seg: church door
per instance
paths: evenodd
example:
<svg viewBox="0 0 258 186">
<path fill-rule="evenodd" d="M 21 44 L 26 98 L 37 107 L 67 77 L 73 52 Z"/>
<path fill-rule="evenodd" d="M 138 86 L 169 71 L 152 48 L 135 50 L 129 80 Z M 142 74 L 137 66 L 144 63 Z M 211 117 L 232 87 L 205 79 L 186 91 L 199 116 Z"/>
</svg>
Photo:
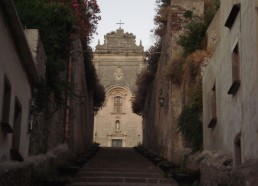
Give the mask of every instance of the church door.
<svg viewBox="0 0 258 186">
<path fill-rule="evenodd" d="M 112 147 L 122 147 L 122 139 L 112 139 Z"/>
</svg>

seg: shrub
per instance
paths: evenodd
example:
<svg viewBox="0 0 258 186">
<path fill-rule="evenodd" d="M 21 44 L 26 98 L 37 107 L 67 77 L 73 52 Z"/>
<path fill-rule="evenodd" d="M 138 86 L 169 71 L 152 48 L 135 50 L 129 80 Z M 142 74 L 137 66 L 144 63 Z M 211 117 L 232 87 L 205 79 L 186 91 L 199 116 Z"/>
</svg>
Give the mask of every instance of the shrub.
<svg viewBox="0 0 258 186">
<path fill-rule="evenodd" d="M 146 69 L 147 70 L 142 71 L 142 73 L 138 75 L 138 77 L 136 83 L 137 88 L 136 92 L 136 96 L 134 100 L 133 99 L 132 108 L 133 112 L 139 115 L 142 115 L 144 110 L 145 100 L 149 89 L 154 79 L 155 75 L 154 73 Z"/>
<path fill-rule="evenodd" d="M 93 102 L 94 104 L 94 111 L 96 112 L 102 107 L 105 100 L 105 90 L 103 85 L 101 84 L 100 83 L 98 80 L 94 88 Z"/>
<path fill-rule="evenodd" d="M 179 45 L 183 48 L 183 54 L 181 54 L 185 57 L 197 50 L 200 49 L 204 48 L 203 40 L 206 34 L 206 29 L 205 25 L 202 21 L 198 19 L 195 19 L 193 20 L 185 26 L 185 32 L 181 35 L 180 35 L 178 40 L 177 43 Z"/>
<path fill-rule="evenodd" d="M 86 51 L 84 53 L 84 61 L 86 76 L 86 80 L 88 91 L 93 93 L 93 97 L 94 109 L 96 111 L 98 111 L 103 104 L 105 100 L 105 90 L 103 86 L 104 85 L 101 85 L 99 80 L 97 76 L 96 70 L 92 62 L 93 56 L 91 48 L 88 47 Z"/>
<path fill-rule="evenodd" d="M 191 146 L 192 150 L 195 151 L 201 150 L 202 146 L 202 123 L 199 118 L 198 112 L 193 108 L 189 107 L 185 107 L 180 115 L 180 116 L 178 120 L 178 126 L 180 131 L 186 140 Z"/>
<path fill-rule="evenodd" d="M 186 10 L 183 14 L 184 17 L 188 18 L 192 18 L 193 16 L 193 12 L 190 10 Z"/>
<path fill-rule="evenodd" d="M 205 49 L 206 47 L 206 31 L 214 17 L 219 5 L 217 6 L 207 6 L 209 7 L 207 11 L 206 13 L 205 11 L 204 19 L 197 17 L 196 16 L 191 19 L 191 21 L 185 25 L 185 29 L 184 33 L 180 35 L 178 40 L 177 43 L 179 45 L 183 48 L 183 51 L 182 56 L 185 57 L 197 50 Z M 186 13 L 187 11 L 184 13 L 188 15 L 190 13 Z"/>
<path fill-rule="evenodd" d="M 193 151 L 197 151 L 202 149 L 202 123 L 200 119 L 200 118 L 202 111 L 202 89 L 201 82 L 200 84 L 199 82 L 191 86 L 190 88 L 187 95 L 190 99 L 190 103 L 186 106 L 185 106 L 180 115 L 178 119 L 178 127 L 184 138 L 190 145 Z"/>
<path fill-rule="evenodd" d="M 50 1 L 44 0 L 16 0 L 16 7 L 20 17 L 21 21 L 26 27 L 39 29 L 41 37 L 47 57 L 46 66 L 46 81 L 42 80 L 42 83 L 38 86 L 39 90 L 36 98 L 40 107 L 43 107 L 44 103 L 50 103 L 54 104 L 55 110 L 63 104 L 65 103 L 65 99 L 66 91 L 68 91 L 70 95 L 76 96 L 73 92 L 73 86 L 66 81 L 62 75 L 65 69 L 65 65 L 69 56 L 70 38 L 77 34 L 80 38 L 83 46 L 83 50 L 87 52 L 84 55 L 84 61 L 86 73 L 86 79 L 88 91 L 92 91 L 94 95 L 94 108 L 97 109 L 101 106 L 105 97 L 104 89 L 100 83 L 97 77 L 94 65 L 92 63 L 92 50 L 88 47 L 87 43 L 90 39 L 91 35 L 96 29 L 97 22 L 100 18 L 98 15 L 99 9 L 95 0 L 90 0 L 87 5 L 85 1 L 78 1 L 78 6 L 73 6 L 72 2 L 60 0 L 54 0 Z M 53 97 L 55 99 L 50 101 L 49 97 Z M 80 29 L 74 29 L 76 27 Z"/>
<path fill-rule="evenodd" d="M 183 76 L 184 70 L 183 72 L 183 68 L 185 60 L 181 58 L 177 58 L 179 59 L 174 59 L 172 63 L 169 64 L 167 69 L 166 70 L 166 74 L 172 81 L 172 83 L 179 84 L 177 85 L 181 84 Z"/>
</svg>

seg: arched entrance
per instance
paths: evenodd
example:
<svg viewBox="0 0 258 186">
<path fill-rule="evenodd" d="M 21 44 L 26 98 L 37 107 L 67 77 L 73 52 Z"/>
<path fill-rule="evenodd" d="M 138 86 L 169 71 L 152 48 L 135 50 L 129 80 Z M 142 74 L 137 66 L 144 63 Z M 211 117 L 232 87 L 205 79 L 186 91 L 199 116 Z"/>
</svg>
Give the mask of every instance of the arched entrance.
<svg viewBox="0 0 258 186">
<path fill-rule="evenodd" d="M 132 108 L 131 102 L 132 98 L 132 94 L 127 88 L 118 86 L 117 87 L 113 87 L 108 90 L 106 94 L 106 98 L 104 106 L 97 114 L 95 117 L 94 128 L 95 137 L 94 141 L 98 143 L 104 147 L 132 147 L 137 145 L 141 143 L 141 139 L 142 131 L 142 118 L 132 112 Z"/>
</svg>

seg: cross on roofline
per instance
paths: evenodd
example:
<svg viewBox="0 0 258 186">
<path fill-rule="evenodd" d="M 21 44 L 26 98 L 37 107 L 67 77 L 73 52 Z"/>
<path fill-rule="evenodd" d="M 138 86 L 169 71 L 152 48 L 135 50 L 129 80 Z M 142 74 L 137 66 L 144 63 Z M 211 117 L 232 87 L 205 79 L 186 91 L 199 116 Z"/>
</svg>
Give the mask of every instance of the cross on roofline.
<svg viewBox="0 0 258 186">
<path fill-rule="evenodd" d="M 122 23 L 121 21 L 121 19 L 119 23 L 115 23 L 120 25 L 119 28 L 120 29 L 121 29 L 121 25 L 125 23 Z"/>
</svg>

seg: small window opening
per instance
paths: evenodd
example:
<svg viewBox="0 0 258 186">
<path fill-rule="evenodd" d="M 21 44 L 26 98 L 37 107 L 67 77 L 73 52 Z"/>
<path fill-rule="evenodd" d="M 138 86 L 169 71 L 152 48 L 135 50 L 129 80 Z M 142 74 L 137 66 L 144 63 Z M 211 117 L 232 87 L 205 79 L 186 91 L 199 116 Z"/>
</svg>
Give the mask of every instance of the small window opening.
<svg viewBox="0 0 258 186">
<path fill-rule="evenodd" d="M 238 44 L 237 44 L 234 49 L 232 53 L 232 84 L 228 92 L 228 94 L 235 95 L 238 90 L 240 86 L 240 61 L 239 52 L 239 48 Z"/>
<path fill-rule="evenodd" d="M 12 160 L 23 161 L 23 159 L 19 152 L 20 142 L 21 125 L 22 113 L 22 108 L 20 103 L 18 99 L 16 97 L 15 102 L 15 109 L 14 116 L 13 133 L 13 137 L 11 153 L 11 158 Z"/>
<path fill-rule="evenodd" d="M 231 10 L 227 20 L 226 21 L 225 26 L 229 28 L 230 30 L 233 25 L 240 10 L 240 3 L 237 4 L 234 4 Z"/>
<path fill-rule="evenodd" d="M 1 128 L 7 133 L 12 133 L 13 131 L 11 125 L 10 127 L 9 119 L 10 109 L 11 93 L 11 85 L 7 77 L 4 77 L 4 81 L 3 96 L 2 114 L 1 123 Z"/>
<path fill-rule="evenodd" d="M 210 128 L 214 128 L 216 126 L 217 120 L 217 112 L 216 97 L 216 86 L 214 85 L 211 92 L 211 119 L 208 126 Z"/>
<path fill-rule="evenodd" d="M 234 141 L 234 145 L 235 157 L 235 166 L 237 166 L 241 164 L 241 133 L 239 133 L 236 137 Z"/>
</svg>

